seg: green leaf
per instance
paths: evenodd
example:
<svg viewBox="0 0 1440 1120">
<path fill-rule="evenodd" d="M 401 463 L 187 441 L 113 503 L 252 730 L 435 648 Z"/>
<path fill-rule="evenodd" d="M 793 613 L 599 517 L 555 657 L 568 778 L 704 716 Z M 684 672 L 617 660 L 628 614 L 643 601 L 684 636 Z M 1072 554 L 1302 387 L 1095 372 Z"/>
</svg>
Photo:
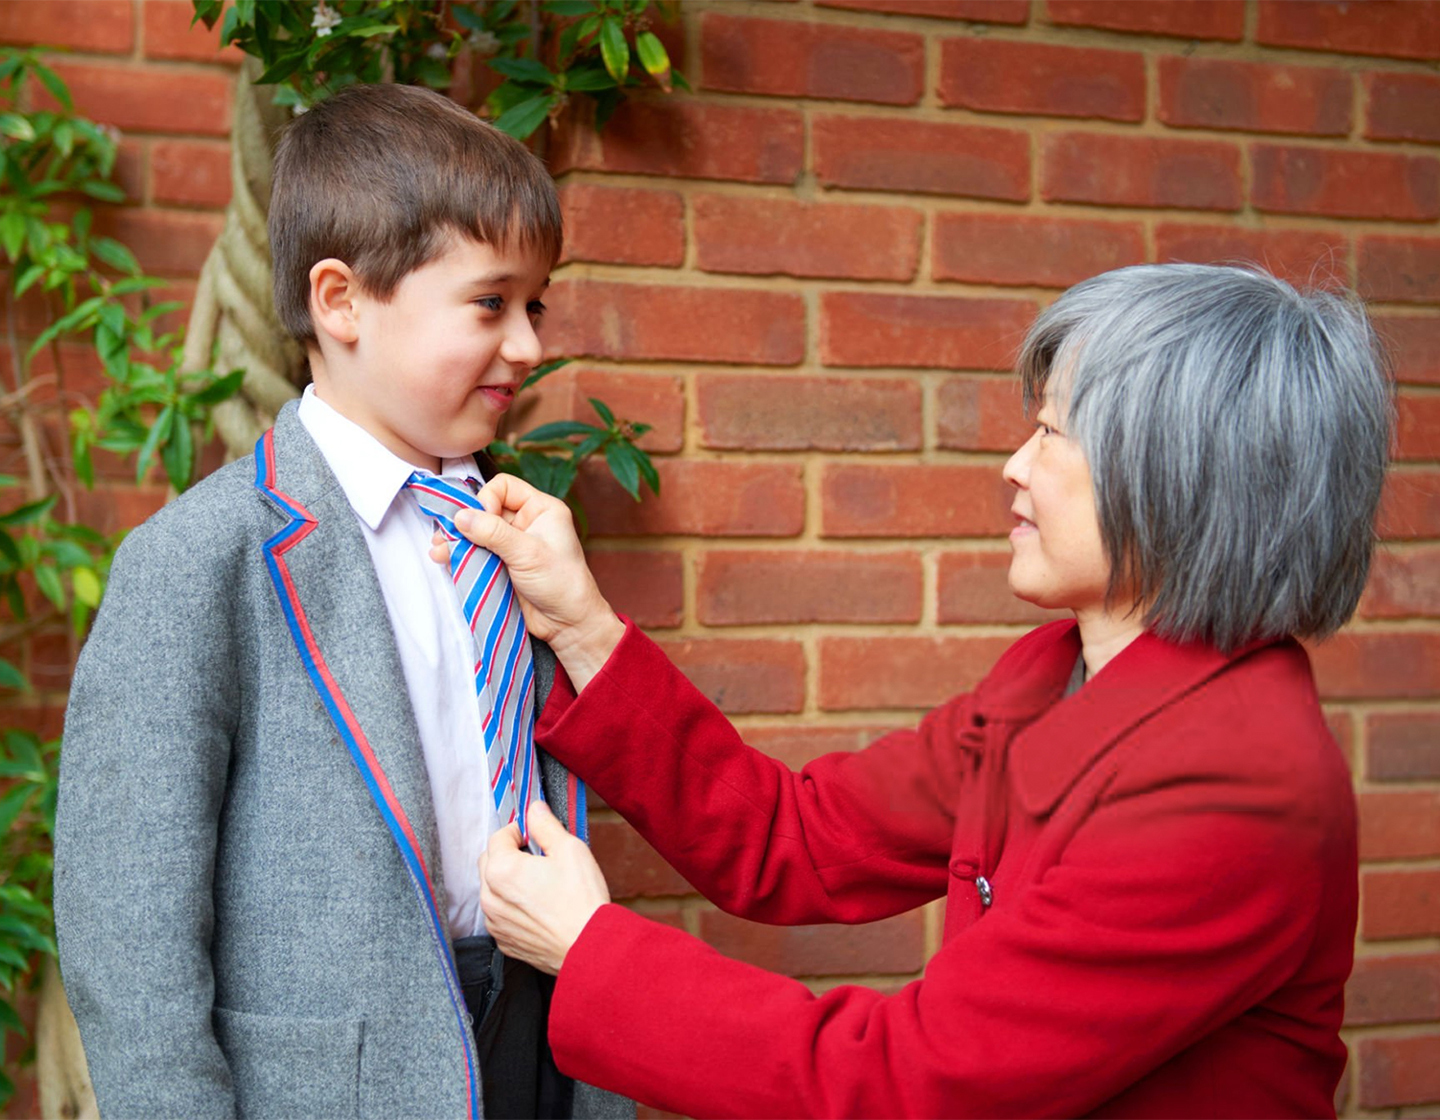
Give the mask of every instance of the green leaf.
<svg viewBox="0 0 1440 1120">
<path fill-rule="evenodd" d="M 565 77 L 565 89 L 574 92 L 592 92 L 597 90 L 614 88 L 617 82 L 600 66 L 584 66 L 568 72 Z"/>
<path fill-rule="evenodd" d="M 635 449 L 628 442 L 616 441 L 608 445 L 605 450 L 607 464 L 615 478 L 634 500 L 639 501 L 639 470 L 635 458 Z"/>
<path fill-rule="evenodd" d="M 42 566 L 34 569 L 33 573 L 37 587 L 53 605 L 62 610 L 66 607 L 66 598 L 62 582 L 58 572 L 54 567 Z"/>
<path fill-rule="evenodd" d="M 485 30 L 485 19 L 471 7 L 462 4 L 458 4 L 451 7 L 450 12 L 457 23 L 467 31 Z"/>
<path fill-rule="evenodd" d="M 17 297 L 21 295 L 47 272 L 44 265 L 33 264 L 22 272 L 15 282 L 14 292 Z"/>
<path fill-rule="evenodd" d="M 42 555 L 49 557 L 62 569 L 69 569 L 90 564 L 92 559 L 86 550 L 72 541 L 63 539 L 55 539 L 43 543 L 41 547 Z"/>
<path fill-rule="evenodd" d="M 618 19 L 606 18 L 601 22 L 600 35 L 601 53 L 606 69 L 618 84 L 623 84 L 629 69 L 630 59 L 630 49 L 623 32 L 623 26 Z"/>
<path fill-rule="evenodd" d="M 22 114 L 14 112 L 2 112 L 0 116 L 0 134 L 24 142 L 33 142 L 36 138 L 36 133 L 32 122 Z"/>
<path fill-rule="evenodd" d="M 616 422 L 613 412 L 610 409 L 603 401 L 595 398 L 588 398 L 589 403 L 601 417 L 607 425 L 613 428 Z"/>
<path fill-rule="evenodd" d="M 122 188 L 113 183 L 92 179 L 81 183 L 80 188 L 82 192 L 95 198 L 112 203 L 120 203 L 125 201 L 126 196 Z"/>
<path fill-rule="evenodd" d="M 131 278 L 138 278 L 141 270 L 136 259 L 129 249 L 116 240 L 105 237 L 99 237 L 92 240 L 89 245 L 91 253 L 102 262 Z"/>
<path fill-rule="evenodd" d="M 600 430 L 591 425 L 573 421 L 558 421 L 542 425 L 517 437 L 517 441 L 535 443 L 567 439 L 573 436 L 588 436 Z"/>
<path fill-rule="evenodd" d="M 0 216 L 0 242 L 3 246 L 8 258 L 12 261 L 16 260 L 23 249 L 26 237 L 26 218 L 19 210 L 11 210 Z"/>
<path fill-rule="evenodd" d="M 670 77 L 671 69 L 670 60 L 663 44 L 653 33 L 646 31 L 637 36 L 636 43 L 637 53 L 642 66 L 667 92 L 671 85 Z"/>
<path fill-rule="evenodd" d="M 653 493 L 658 496 L 660 492 L 660 479 L 656 468 L 651 458 L 648 454 L 638 448 L 634 448 L 638 467 L 643 478 Z"/>
<path fill-rule="evenodd" d="M 255 79 L 255 84 L 276 84 L 284 80 L 306 63 L 306 49 L 301 49 L 279 58 Z"/>
<path fill-rule="evenodd" d="M 7 660 L 0 659 L 0 688 L 16 690 L 28 690 L 28 682 L 23 673 Z"/>
<path fill-rule="evenodd" d="M 493 122 L 495 127 L 518 139 L 525 140 L 543 123 L 550 111 L 559 100 L 559 94 L 543 94 L 524 101 L 507 110 Z"/>
<path fill-rule="evenodd" d="M 0 556 L 11 569 L 21 566 L 23 560 L 12 536 L 7 531 L 0 531 Z"/>
<path fill-rule="evenodd" d="M 51 495 L 40 500 L 23 505 L 8 513 L 0 515 L 0 527 L 10 528 L 33 523 L 50 511 L 58 500 L 58 495 Z"/>
<path fill-rule="evenodd" d="M 216 379 L 204 388 L 191 395 L 190 400 L 199 405 L 210 406 L 230 398 L 241 388 L 245 375 L 245 369 L 235 369 L 225 376 Z"/>
<path fill-rule="evenodd" d="M 574 359 L 568 357 L 553 360 L 538 367 L 525 380 L 520 387 L 520 391 L 524 391 L 563 367 L 571 363 Z"/>
<path fill-rule="evenodd" d="M 160 413 L 156 421 L 149 431 L 137 457 L 136 477 L 137 483 L 142 481 L 160 444 L 168 439 L 175 419 L 176 408 L 172 404 L 166 406 Z"/>
<path fill-rule="evenodd" d="M 0 998 L 0 1029 L 16 1032 L 22 1032 L 24 1028 L 21 1018 L 11 1005 L 6 1001 Z"/>
<path fill-rule="evenodd" d="M 219 17 L 223 6 L 223 0 L 193 0 L 194 12 L 191 23 L 192 28 L 195 22 L 203 22 L 208 29 L 213 29 L 216 21 Z"/>
<path fill-rule="evenodd" d="M 595 4 L 590 0 L 544 0 L 542 7 L 545 12 L 564 18 L 572 18 L 586 15 L 595 11 Z"/>
<path fill-rule="evenodd" d="M 162 462 L 170 482 L 177 492 L 183 491 L 189 486 L 193 467 L 193 435 L 190 423 L 182 416 L 177 416 L 173 424 L 171 437 L 165 444 L 161 453 Z"/>
<path fill-rule="evenodd" d="M 90 608 L 98 607 L 103 591 L 103 587 L 97 574 L 93 569 L 86 567 L 77 567 L 71 572 L 72 585 L 76 599 Z"/>
<path fill-rule="evenodd" d="M 525 83 L 536 84 L 547 87 L 554 86 L 557 82 L 557 76 L 539 62 L 529 58 L 492 58 L 487 61 L 489 68 L 511 79 Z"/>
</svg>

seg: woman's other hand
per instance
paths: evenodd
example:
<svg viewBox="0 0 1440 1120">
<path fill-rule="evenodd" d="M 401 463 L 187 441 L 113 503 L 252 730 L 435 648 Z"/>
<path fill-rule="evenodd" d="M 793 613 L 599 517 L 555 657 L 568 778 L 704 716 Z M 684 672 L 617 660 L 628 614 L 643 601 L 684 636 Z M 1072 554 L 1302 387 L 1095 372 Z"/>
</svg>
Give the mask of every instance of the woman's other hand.
<svg viewBox="0 0 1440 1120">
<path fill-rule="evenodd" d="M 551 975 L 557 975 L 569 950 L 595 912 L 611 900 L 604 877 L 585 842 L 569 834 L 544 803 L 536 801 L 527 810 L 531 837 L 545 854 L 537 858 L 521 848 L 518 828 L 513 824 L 495 833 L 480 858 L 481 891 L 480 900 L 489 932 L 506 956 L 518 958 Z"/>
<path fill-rule="evenodd" d="M 585 562 L 570 510 L 563 501 L 541 492 L 518 477 L 501 474 L 490 480 L 476 495 L 487 512 L 462 510 L 455 517 L 455 526 L 473 542 L 501 557 L 517 594 L 529 632 L 552 647 L 578 692 L 598 672 L 623 635 L 624 626 L 601 594 Z M 449 548 L 441 543 L 432 546 L 431 557 L 440 562 L 448 562 Z"/>
</svg>

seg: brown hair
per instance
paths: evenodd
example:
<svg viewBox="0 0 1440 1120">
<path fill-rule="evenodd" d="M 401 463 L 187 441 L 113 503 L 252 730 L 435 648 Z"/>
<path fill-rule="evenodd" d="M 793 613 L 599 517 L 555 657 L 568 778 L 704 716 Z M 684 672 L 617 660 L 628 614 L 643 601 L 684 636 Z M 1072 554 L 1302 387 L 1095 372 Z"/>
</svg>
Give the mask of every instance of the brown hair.
<svg viewBox="0 0 1440 1120">
<path fill-rule="evenodd" d="M 268 225 L 274 268 L 274 295 L 277 315 L 289 333 L 302 342 L 316 338 L 309 310 L 309 271 L 318 260 L 334 257 L 350 265 L 364 289 L 382 300 L 390 297 L 405 275 L 439 256 L 449 233 L 461 233 L 486 244 L 538 253 L 556 262 L 562 245 L 561 216 L 553 182 L 541 161 L 520 143 L 439 94 L 421 87 L 382 84 L 345 87 L 287 125 L 276 150 Z"/>
</svg>

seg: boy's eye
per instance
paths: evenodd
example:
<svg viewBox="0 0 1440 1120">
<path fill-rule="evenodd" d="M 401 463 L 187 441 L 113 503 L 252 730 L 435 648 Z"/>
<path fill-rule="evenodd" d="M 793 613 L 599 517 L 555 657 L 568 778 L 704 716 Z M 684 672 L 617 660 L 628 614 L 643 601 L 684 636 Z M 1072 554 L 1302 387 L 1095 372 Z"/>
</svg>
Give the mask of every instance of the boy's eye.
<svg viewBox="0 0 1440 1120">
<path fill-rule="evenodd" d="M 479 306 L 485 310 L 495 313 L 502 311 L 504 306 L 504 301 L 502 297 L 496 296 L 486 296 L 473 301 Z"/>
<path fill-rule="evenodd" d="M 546 305 L 542 302 L 537 300 L 530 302 L 527 306 L 527 311 L 531 318 L 537 320 L 541 318 L 547 310 Z"/>
</svg>

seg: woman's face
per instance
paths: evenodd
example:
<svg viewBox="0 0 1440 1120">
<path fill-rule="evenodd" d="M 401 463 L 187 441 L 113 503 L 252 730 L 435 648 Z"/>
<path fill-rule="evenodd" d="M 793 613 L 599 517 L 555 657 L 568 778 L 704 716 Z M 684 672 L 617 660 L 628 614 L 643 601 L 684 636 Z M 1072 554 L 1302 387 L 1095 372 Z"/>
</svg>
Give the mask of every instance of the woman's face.
<svg viewBox="0 0 1440 1120">
<path fill-rule="evenodd" d="M 1069 609 L 1080 615 L 1104 612 L 1110 569 L 1101 540 L 1090 469 L 1081 448 L 1063 432 L 1052 395 L 1047 392 L 1032 435 L 1012 456 L 1003 470 L 1004 479 L 1018 490 L 1012 508 L 1018 525 L 1009 535 L 1013 554 L 1009 572 L 1009 586 L 1017 597 L 1048 609 Z"/>
</svg>

